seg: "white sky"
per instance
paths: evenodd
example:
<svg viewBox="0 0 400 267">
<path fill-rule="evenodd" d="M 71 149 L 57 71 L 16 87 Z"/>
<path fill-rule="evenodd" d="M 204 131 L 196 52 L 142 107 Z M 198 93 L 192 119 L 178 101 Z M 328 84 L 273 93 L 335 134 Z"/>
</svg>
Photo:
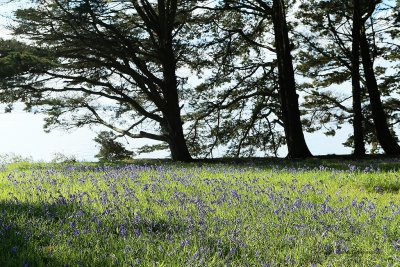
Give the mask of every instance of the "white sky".
<svg viewBox="0 0 400 267">
<path fill-rule="evenodd" d="M 19 155 L 25 157 L 30 157 L 38 161 L 50 161 L 54 158 L 56 153 L 61 153 L 66 156 L 73 156 L 78 160 L 91 161 L 95 161 L 94 155 L 98 152 L 99 148 L 96 142 L 93 141 L 97 134 L 87 127 L 69 131 L 55 130 L 49 133 L 44 132 L 43 127 L 44 122 L 43 120 L 45 116 L 41 114 L 34 114 L 21 111 L 20 105 L 17 105 L 17 109 L 11 113 L 4 113 L 1 104 L 0 106 L 0 155 L 11 154 Z M 130 149 L 149 143 L 143 139 L 137 140 L 128 139 L 129 144 L 123 139 L 118 140 L 126 145 Z M 157 152 L 139 156 L 148 158 L 155 157 L 165 157 L 169 154 L 165 152 Z"/>
<path fill-rule="evenodd" d="M 24 112 L 15 112 L 13 113 L 0 113 L 0 154 L 6 154 L 11 153 L 27 157 L 31 157 L 36 160 L 42 160 L 49 161 L 53 158 L 55 153 L 61 153 L 67 156 L 75 156 L 82 160 L 94 160 L 94 156 L 97 152 L 93 139 L 96 135 L 88 129 L 78 129 L 69 133 L 62 131 L 54 131 L 50 133 L 45 133 L 42 128 L 44 115 L 29 114 Z"/>
<path fill-rule="evenodd" d="M 50 133 L 43 132 L 43 121 L 44 115 L 27 113 L 20 111 L 10 113 L 0 113 L 0 155 L 12 153 L 26 157 L 31 157 L 35 160 L 40 160 L 49 161 L 53 159 L 55 153 L 61 153 L 67 156 L 75 156 L 78 160 L 95 161 L 94 155 L 98 152 L 98 148 L 93 140 L 96 135 L 93 131 L 87 128 L 78 129 L 67 132 L 59 130 L 55 130 Z M 348 129 L 339 131 L 337 137 L 326 137 L 320 133 L 306 134 L 306 140 L 312 153 L 316 155 L 319 154 L 338 154 L 351 153 L 350 149 L 344 148 L 342 144 L 350 133 L 351 127 L 347 127 Z M 128 148 L 132 148 L 134 144 L 145 144 L 146 140 L 135 140 L 129 139 L 129 143 Z M 163 152 L 149 154 L 144 156 L 148 157 L 166 157 L 167 153 Z M 284 149 L 281 156 L 285 155 Z"/>
<path fill-rule="evenodd" d="M 61 153 L 67 156 L 75 156 L 77 160 L 95 161 L 94 155 L 98 152 L 98 148 L 93 140 L 97 133 L 87 128 L 83 128 L 68 132 L 57 130 L 47 134 L 43 130 L 43 120 L 44 116 L 40 114 L 33 114 L 24 112 L 18 109 L 12 113 L 3 113 L 2 107 L 0 110 L 0 155 L 12 153 L 26 157 L 31 157 L 35 160 L 40 160 L 49 161 L 53 158 L 55 153 Z M 323 154 L 343 154 L 352 152 L 349 148 L 345 148 L 342 144 L 347 138 L 351 131 L 351 127 L 345 127 L 334 137 L 327 137 L 320 133 L 306 134 L 306 140 L 313 155 Z M 3 27 L 7 24 L 7 18 L 10 13 L 10 6 L 4 6 L 0 5 L 0 38 L 10 38 L 10 32 Z M 139 146 L 147 142 L 144 140 L 133 140 L 129 139 L 128 149 Z M 144 155 L 146 157 L 166 157 L 169 153 L 161 152 Z M 284 148 L 281 156 L 285 156 Z"/>
</svg>

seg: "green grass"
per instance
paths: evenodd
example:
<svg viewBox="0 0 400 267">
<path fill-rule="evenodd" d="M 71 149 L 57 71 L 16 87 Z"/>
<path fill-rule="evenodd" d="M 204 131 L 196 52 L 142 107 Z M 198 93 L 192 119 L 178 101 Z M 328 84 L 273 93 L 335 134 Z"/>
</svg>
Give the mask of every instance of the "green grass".
<svg viewBox="0 0 400 267">
<path fill-rule="evenodd" d="M 232 162 L 179 164 L 168 162 L 137 162 L 133 165 L 63 164 L 45 164 L 21 163 L 5 165 L 0 174 L 0 266 L 142 266 L 400 266 L 400 222 L 399 163 L 394 159 L 366 160 L 361 162 L 320 159 L 307 161 L 259 160 Z"/>
</svg>

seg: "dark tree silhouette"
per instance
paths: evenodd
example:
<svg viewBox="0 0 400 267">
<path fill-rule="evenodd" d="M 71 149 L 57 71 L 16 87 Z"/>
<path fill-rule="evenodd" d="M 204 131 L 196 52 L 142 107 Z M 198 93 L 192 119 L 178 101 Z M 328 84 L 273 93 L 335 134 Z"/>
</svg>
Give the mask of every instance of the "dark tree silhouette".
<svg viewBox="0 0 400 267">
<path fill-rule="evenodd" d="M 128 159 L 132 158 L 134 156 L 134 152 L 130 151 L 125 148 L 123 144 L 115 140 L 117 137 L 113 132 L 107 131 L 101 131 L 94 140 L 94 141 L 100 145 L 100 151 L 94 156 L 101 161 L 116 161 Z"/>
<path fill-rule="evenodd" d="M 48 48 L 56 65 L 52 70 L 47 70 L 34 78 L 13 84 L 13 92 L 28 96 L 31 105 L 40 106 L 49 115 L 46 126 L 50 128 L 55 125 L 63 127 L 79 127 L 84 125 L 101 124 L 120 134 L 135 138 L 148 138 L 168 143 L 173 160 L 186 161 L 192 160 L 185 140 L 181 115 L 180 81 L 176 73 L 178 68 L 184 65 L 185 54 L 190 52 L 189 43 L 188 24 L 197 1 L 180 0 L 138 1 L 93 1 L 89 0 L 71 1 L 54 0 L 50 1 L 38 0 L 33 8 L 17 10 L 16 15 L 18 23 L 14 30 L 15 34 L 27 37 L 38 47 Z"/>
<path fill-rule="evenodd" d="M 356 156 L 361 156 L 365 155 L 365 149 L 363 129 L 362 99 L 361 98 L 360 73 L 360 37 L 361 23 L 360 4 L 360 0 L 353 0 L 353 10 L 352 45 L 351 71 L 352 81 L 353 112 L 355 114 L 353 115 L 354 145 L 354 150 L 353 154 Z"/>
<path fill-rule="evenodd" d="M 275 40 L 275 50 L 277 59 L 280 102 L 280 107 L 285 134 L 288 151 L 287 158 L 299 158 L 312 156 L 305 141 L 300 115 L 298 95 L 296 92 L 296 86 L 294 74 L 293 63 L 291 52 L 291 47 L 289 39 L 288 27 L 286 19 L 286 5 L 284 0 L 273 0 L 271 4 L 264 1 L 252 0 L 225 0 L 224 8 L 228 10 L 235 10 L 250 15 L 270 19 L 273 25 L 273 32 Z"/>
<path fill-rule="evenodd" d="M 309 157 L 311 154 L 306 144 L 301 124 L 299 107 L 298 96 L 296 92 L 296 87 L 290 45 L 288 34 L 288 29 L 286 19 L 285 2 L 282 0 L 273 0 L 272 12 L 272 16 L 274 27 L 274 32 L 276 45 L 279 76 L 280 93 L 284 126 L 288 150 L 288 157 L 290 158 Z"/>
</svg>

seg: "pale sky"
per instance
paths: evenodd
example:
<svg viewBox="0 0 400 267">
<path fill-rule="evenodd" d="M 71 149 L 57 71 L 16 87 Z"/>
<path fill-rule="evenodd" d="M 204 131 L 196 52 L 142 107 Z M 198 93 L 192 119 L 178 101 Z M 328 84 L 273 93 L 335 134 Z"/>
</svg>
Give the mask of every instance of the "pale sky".
<svg viewBox="0 0 400 267">
<path fill-rule="evenodd" d="M 97 143 L 93 141 L 97 134 L 87 127 L 69 131 L 57 130 L 47 133 L 43 131 L 44 118 L 44 114 L 37 114 L 27 113 L 21 110 L 21 105 L 17 105 L 16 110 L 11 113 L 3 113 L 3 105 L 0 105 L 0 155 L 11 154 L 19 155 L 25 157 L 30 157 L 37 161 L 50 161 L 54 158 L 56 153 L 61 153 L 66 156 L 74 156 L 77 160 L 84 161 L 95 161 L 94 155 L 98 153 L 99 148 Z M 142 139 L 127 139 L 129 144 L 123 138 L 118 141 L 127 145 L 128 150 L 149 143 Z M 155 152 L 150 154 L 140 155 L 140 157 L 152 158 L 167 157 L 169 153 L 163 152 Z"/>
<path fill-rule="evenodd" d="M 43 121 L 44 115 L 38 114 L 33 114 L 20 111 L 10 113 L 0 113 L 0 155 L 11 153 L 27 157 L 31 157 L 35 160 L 40 160 L 49 161 L 53 159 L 55 153 L 61 153 L 67 156 L 75 156 L 78 160 L 95 161 L 94 155 L 98 152 L 98 148 L 93 140 L 96 135 L 93 131 L 87 128 L 78 129 L 67 132 L 59 130 L 55 130 L 50 133 L 43 132 Z M 347 127 L 349 131 L 341 130 L 336 137 L 326 137 L 320 133 L 306 134 L 306 140 L 312 153 L 316 155 L 319 154 L 339 154 L 350 153 L 351 150 L 343 147 L 342 143 L 346 140 L 348 134 L 350 134 L 351 127 Z M 136 144 L 145 144 L 146 140 L 138 140 L 128 139 L 130 144 L 126 148 L 132 148 Z M 166 157 L 168 154 L 164 152 L 160 152 L 149 155 L 144 155 L 141 157 Z M 284 148 L 281 156 L 285 156 Z M 118 141 L 125 143 L 123 139 Z"/>
<path fill-rule="evenodd" d="M 78 129 L 69 133 L 57 130 L 47 134 L 43 130 L 43 120 L 44 116 L 40 114 L 31 114 L 23 112 L 14 112 L 12 113 L 0 113 L 0 154 L 6 154 L 11 153 L 27 157 L 31 157 L 36 160 L 42 160 L 49 161 L 53 158 L 55 153 L 61 153 L 67 156 L 75 156 L 81 160 L 94 160 L 94 156 L 97 152 L 93 139 L 96 135 L 88 129 Z"/>
<path fill-rule="evenodd" d="M 2 107 L 0 110 L 0 156 L 6 154 L 12 153 L 26 157 L 31 157 L 35 160 L 40 160 L 49 161 L 53 159 L 55 153 L 61 153 L 67 156 L 74 156 L 77 160 L 94 161 L 94 155 L 98 152 L 98 148 L 93 140 L 96 135 L 96 133 L 86 127 L 68 132 L 57 130 L 47 134 L 43 130 L 43 121 L 44 115 L 27 113 L 18 108 L 13 113 L 4 113 Z M 351 127 L 348 126 L 339 131 L 335 137 L 327 137 L 320 133 L 305 134 L 307 143 L 311 151 L 314 155 L 323 154 L 343 154 L 352 152 L 349 148 L 345 148 L 342 144 L 347 138 L 351 131 Z M 0 38 L 10 38 L 10 32 L 3 27 L 8 23 L 5 17 L 9 16 L 9 7 L 0 6 Z M 128 149 L 147 143 L 145 139 L 137 140 L 129 139 Z M 169 154 L 165 152 L 159 152 L 141 156 L 144 157 L 165 157 Z M 285 148 L 281 151 L 281 156 L 285 156 Z M 124 142 L 124 140 L 119 141 Z"/>
</svg>

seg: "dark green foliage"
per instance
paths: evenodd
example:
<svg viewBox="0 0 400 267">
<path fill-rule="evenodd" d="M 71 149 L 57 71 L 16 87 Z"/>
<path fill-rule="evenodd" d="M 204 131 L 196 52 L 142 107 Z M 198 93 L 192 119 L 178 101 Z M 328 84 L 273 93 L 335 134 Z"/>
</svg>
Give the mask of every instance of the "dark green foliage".
<svg viewBox="0 0 400 267">
<path fill-rule="evenodd" d="M 127 150 L 123 145 L 123 144 L 115 140 L 117 136 L 111 132 L 107 131 L 103 131 L 98 134 L 98 136 L 93 140 L 100 145 L 100 151 L 94 156 L 102 162 L 109 161 L 113 162 L 114 161 L 119 161 L 123 160 L 130 159 L 134 156 L 134 152 Z"/>
<path fill-rule="evenodd" d="M 352 17 L 353 1 L 346 2 L 340 1 L 319 1 L 303 1 L 297 14 L 302 23 L 301 31 L 295 32 L 301 49 L 298 55 L 299 73 L 309 79 L 301 85 L 306 94 L 303 106 L 306 110 L 305 124 L 309 132 L 323 129 L 326 135 L 334 134 L 347 123 L 354 124 L 353 108 L 350 104 L 352 97 L 350 84 L 352 69 L 352 32 L 353 22 Z M 391 75 L 394 64 L 387 61 L 396 49 L 395 33 L 399 30 L 395 23 L 395 10 L 390 3 L 379 3 L 376 7 L 371 5 L 361 11 L 362 18 L 368 40 L 371 45 L 371 55 L 375 64 L 374 69 L 385 110 L 388 114 L 389 126 L 393 127 L 397 122 L 396 113 L 393 109 L 393 102 L 389 96 L 396 92 L 395 78 Z M 361 94 L 364 135 L 364 140 L 370 147 L 371 152 L 377 152 L 377 139 L 371 112 L 371 106 L 369 102 L 369 94 L 365 82 L 365 77 L 361 77 Z M 354 139 L 352 135 L 344 144 L 354 148 Z M 360 75 L 365 76 L 361 65 Z"/>
<path fill-rule="evenodd" d="M 267 43 L 263 44 L 263 39 L 267 38 L 273 42 L 269 36 L 271 29 L 271 21 L 265 19 L 260 16 L 252 16 L 238 9 L 228 8 L 221 2 L 213 13 L 209 12 L 203 16 L 209 22 L 200 30 L 203 36 L 200 46 L 206 56 L 202 57 L 190 66 L 195 69 L 200 65 L 212 71 L 203 74 L 204 81 L 196 87 L 196 93 L 188 96 L 193 111 L 185 117 L 190 123 L 190 130 L 188 136 L 192 153 L 199 156 L 212 157 L 216 151 L 229 157 L 248 157 L 257 154 L 276 155 L 278 149 L 284 142 L 277 81 L 277 70 L 272 47 Z"/>
<path fill-rule="evenodd" d="M 168 146 L 167 145 L 162 143 L 162 144 L 149 145 L 145 145 L 139 148 L 137 151 L 138 154 L 149 153 L 156 151 L 164 150 L 168 150 Z"/>
<path fill-rule="evenodd" d="M 27 73 L 41 73 L 50 68 L 55 66 L 55 62 L 49 58 L 49 52 L 43 49 L 39 49 L 34 47 L 29 46 L 15 40 L 6 40 L 0 39 L 0 79 L 4 80 L 4 78 L 15 77 L 20 74 Z"/>
<path fill-rule="evenodd" d="M 346 124 L 352 124 L 356 121 L 351 100 L 353 96 L 349 81 L 354 74 L 364 72 L 353 70 L 356 44 L 352 41 L 353 14 L 353 1 L 302 1 L 295 21 L 292 15 L 295 1 L 228 0 L 222 1 L 161 0 L 157 1 L 89 0 L 66 1 L 62 0 L 35 0 L 30 7 L 16 11 L 15 35 L 28 41 L 29 45 L 13 40 L 0 42 L 0 102 L 7 103 L 22 101 L 31 109 L 49 115 L 45 120 L 46 131 L 58 127 L 68 128 L 101 125 L 122 136 L 153 139 L 162 143 L 143 147 L 140 152 L 169 149 L 174 160 L 191 161 L 191 155 L 199 157 L 214 157 L 216 152 L 229 157 L 251 157 L 257 155 L 278 155 L 278 149 L 285 145 L 289 147 L 289 156 L 310 156 L 302 131 L 302 124 L 308 132 L 322 131 L 327 135 L 333 135 Z M 400 101 L 396 100 L 400 85 L 399 21 L 400 7 L 392 2 L 361 1 L 366 36 L 384 108 L 389 118 L 389 128 L 393 133 L 400 120 Z M 373 114 L 365 79 L 360 77 L 358 123 L 364 130 L 363 137 L 373 154 L 379 151 Z M 345 146 L 354 147 L 354 136 L 349 136 Z M 295 79 L 294 71 L 307 79 Z M 104 138 L 116 141 L 109 132 Z"/>
<path fill-rule="evenodd" d="M 26 92 L 18 90 L 13 87 L 17 84 L 22 83 L 26 80 L 37 74 L 45 73 L 49 69 L 54 68 L 58 65 L 48 50 L 39 48 L 22 43 L 16 40 L 6 40 L 0 39 L 0 88 L 2 88 L 2 92 L 0 95 L 0 102 L 10 104 L 16 101 L 20 100 L 29 102 L 27 96 Z M 5 110 L 10 112 L 11 105 Z"/>
<path fill-rule="evenodd" d="M 295 92 L 294 75 L 281 73 L 293 68 L 288 66 L 280 68 L 278 62 L 284 62 L 283 57 L 277 56 L 278 48 L 288 47 L 285 40 L 277 44 L 275 36 L 280 35 L 287 36 L 287 30 L 292 27 L 284 18 L 286 5 L 282 2 L 282 12 L 273 17 L 273 11 L 278 10 L 276 1 L 272 4 L 261 1 L 243 0 L 230 0 L 221 2 L 215 8 L 215 13 L 211 18 L 213 22 L 206 32 L 210 42 L 204 45 L 207 49 L 208 60 L 204 63 L 213 71 L 205 77 L 205 82 L 197 87 L 196 99 L 190 99 L 194 103 L 195 111 L 189 115 L 189 120 L 193 122 L 189 134 L 192 149 L 198 154 L 208 156 L 220 148 L 226 151 L 226 156 L 252 156 L 258 152 L 269 155 L 277 155 L 277 150 L 284 144 L 288 144 L 290 155 L 298 157 L 294 154 L 310 155 L 308 149 L 303 149 L 305 145 L 300 123 L 297 100 Z M 278 24 L 282 24 L 281 31 L 273 27 Z M 290 55 L 290 50 L 285 49 L 285 57 Z M 303 147 L 294 153 L 295 147 Z M 286 78 L 278 79 L 287 74 Z M 290 81 L 290 86 L 285 85 Z M 291 61 L 286 63 L 292 65 Z"/>
<path fill-rule="evenodd" d="M 308 79 L 302 85 L 302 89 L 306 94 L 303 106 L 306 110 L 305 124 L 307 127 L 307 131 L 312 132 L 324 129 L 324 133 L 328 135 L 335 134 L 336 131 L 342 127 L 344 122 L 351 122 L 353 110 L 348 101 L 351 97 L 351 88 L 343 85 L 351 80 L 351 16 L 352 10 L 347 2 L 339 1 L 313 1 L 303 1 L 296 15 L 301 20 L 303 28 L 296 33 L 300 50 L 298 54 L 298 60 L 299 64 L 298 69 L 299 73 Z M 339 85 L 340 89 L 336 91 L 332 85 Z"/>
<path fill-rule="evenodd" d="M 167 143 L 174 159 L 187 161 L 191 159 L 185 141 L 182 125 L 180 95 L 184 80 L 177 77 L 177 69 L 184 66 L 193 38 L 188 29 L 193 15 L 194 7 L 199 1 L 178 0 L 174 1 L 117 1 L 95 0 L 64 1 L 54 0 L 50 1 L 38 0 L 33 2 L 33 7 L 19 10 L 15 13 L 18 23 L 14 29 L 14 34 L 28 38 L 35 47 L 49 49 L 59 64 L 43 73 L 32 72 L 33 77 L 19 76 L 21 82 L 13 84 L 14 90 L 27 97 L 19 99 L 49 115 L 46 121 L 46 128 L 59 127 L 68 128 L 99 124 L 105 126 L 118 133 L 134 138 L 149 138 Z"/>
</svg>

